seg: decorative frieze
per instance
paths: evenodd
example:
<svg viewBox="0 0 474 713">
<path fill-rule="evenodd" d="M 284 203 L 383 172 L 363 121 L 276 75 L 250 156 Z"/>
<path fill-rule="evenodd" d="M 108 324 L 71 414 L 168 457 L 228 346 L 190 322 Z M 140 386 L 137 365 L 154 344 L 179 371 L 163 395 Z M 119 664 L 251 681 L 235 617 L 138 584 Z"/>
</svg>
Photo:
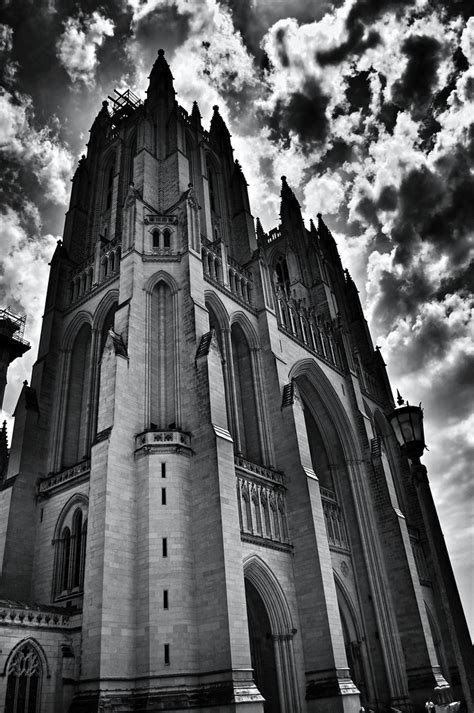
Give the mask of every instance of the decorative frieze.
<svg viewBox="0 0 474 713">
<path fill-rule="evenodd" d="M 319 317 L 311 307 L 306 307 L 301 300 L 297 300 L 287 295 L 284 289 L 277 286 L 275 290 L 277 309 L 277 316 L 279 329 L 287 334 L 318 356 L 337 368 L 343 370 L 343 365 L 339 347 L 337 343 L 335 326 Z"/>
<path fill-rule="evenodd" d="M 88 459 L 56 474 L 50 475 L 39 483 L 38 490 L 39 495 L 47 496 L 56 490 L 66 485 L 75 484 L 89 478 L 90 472 L 90 468 L 91 464 L 90 459 Z"/>
<path fill-rule="evenodd" d="M 190 434 L 176 430 L 150 430 L 137 435 L 135 438 L 135 456 L 138 457 L 157 452 L 171 452 L 180 453 L 188 455 L 192 454 Z"/>
<path fill-rule="evenodd" d="M 251 537 L 253 541 L 260 539 L 288 546 L 289 542 L 285 497 L 286 489 L 283 483 L 283 474 L 268 468 L 251 463 L 242 458 L 236 457 L 235 461 L 237 478 L 237 488 L 241 534 L 243 539 Z"/>
<path fill-rule="evenodd" d="M 48 628 L 59 627 L 66 628 L 70 626 L 70 616 L 59 611 L 51 611 L 33 608 L 29 606 L 8 601 L 0 601 L 0 625 L 11 626 L 39 627 Z"/>
</svg>

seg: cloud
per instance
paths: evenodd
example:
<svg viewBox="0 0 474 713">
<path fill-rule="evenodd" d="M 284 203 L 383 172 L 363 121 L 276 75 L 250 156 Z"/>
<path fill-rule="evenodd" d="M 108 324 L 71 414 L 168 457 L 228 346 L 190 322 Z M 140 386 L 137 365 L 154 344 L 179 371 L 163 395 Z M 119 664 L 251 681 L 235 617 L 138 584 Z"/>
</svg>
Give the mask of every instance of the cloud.
<svg viewBox="0 0 474 713">
<path fill-rule="evenodd" d="M 26 96 L 0 88 L 0 153 L 5 161 L 13 161 L 21 172 L 29 174 L 29 181 L 39 184 L 42 190 L 43 199 L 58 204 L 65 204 L 69 194 L 69 182 L 72 173 L 73 159 L 67 147 L 60 143 L 52 131 L 45 127 L 39 130 L 35 129 L 33 125 L 34 116 L 31 100 Z"/>
<path fill-rule="evenodd" d="M 0 267 L 0 305 L 9 305 L 15 313 L 26 314 L 27 318 L 25 338 L 32 343 L 33 347 L 23 358 L 15 361 L 10 367 L 8 377 L 8 386 L 4 407 L 7 412 L 12 412 L 23 380 L 28 379 L 36 353 L 36 348 L 39 338 L 49 269 L 48 265 L 58 239 L 50 235 L 43 235 L 37 206 L 26 200 L 21 211 L 15 211 L 9 207 L 0 211 L 0 233 L 2 237 L 2 259 Z"/>
<path fill-rule="evenodd" d="M 89 17 L 81 13 L 75 18 L 68 18 L 64 24 L 64 31 L 57 41 L 57 51 L 58 57 L 73 83 L 81 82 L 91 89 L 95 84 L 95 73 L 98 62 L 97 51 L 103 44 L 106 37 L 111 37 L 114 32 L 114 22 L 102 15 L 96 10 Z"/>
</svg>

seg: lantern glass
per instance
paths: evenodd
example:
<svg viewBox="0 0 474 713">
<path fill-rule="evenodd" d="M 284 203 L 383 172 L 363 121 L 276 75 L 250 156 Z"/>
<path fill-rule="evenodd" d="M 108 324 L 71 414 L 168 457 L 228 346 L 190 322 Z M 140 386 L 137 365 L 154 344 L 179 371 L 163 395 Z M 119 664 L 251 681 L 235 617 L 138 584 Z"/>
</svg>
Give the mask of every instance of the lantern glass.
<svg viewBox="0 0 474 713">
<path fill-rule="evenodd" d="M 425 447 L 423 427 L 423 413 L 421 407 L 413 406 L 407 404 L 394 410 L 389 419 L 391 423 L 398 442 L 401 448 L 409 458 L 419 458 L 422 454 Z"/>
</svg>

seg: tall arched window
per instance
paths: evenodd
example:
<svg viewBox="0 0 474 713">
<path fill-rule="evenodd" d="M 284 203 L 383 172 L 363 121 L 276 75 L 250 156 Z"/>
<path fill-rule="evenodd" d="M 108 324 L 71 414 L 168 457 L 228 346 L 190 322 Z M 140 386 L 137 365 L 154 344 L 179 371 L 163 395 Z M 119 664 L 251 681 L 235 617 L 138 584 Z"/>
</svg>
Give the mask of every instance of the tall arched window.
<svg viewBox="0 0 474 713">
<path fill-rule="evenodd" d="M 152 247 L 155 249 L 159 249 L 160 245 L 160 233 L 158 229 L 154 229 L 152 233 Z"/>
<path fill-rule="evenodd" d="M 163 232 L 163 247 L 168 250 L 171 246 L 171 232 L 170 230 L 166 228 Z"/>
<path fill-rule="evenodd" d="M 208 161 L 207 166 L 207 170 L 209 191 L 209 195 L 211 211 L 218 213 L 217 185 L 215 173 L 213 168 Z"/>
<path fill-rule="evenodd" d="M 240 444 L 242 455 L 249 460 L 256 463 L 261 463 L 261 453 L 256 400 L 254 385 L 254 380 L 250 349 L 245 335 L 239 324 L 234 323 L 231 328 L 232 356 L 235 386 L 237 418 L 239 426 Z"/>
<path fill-rule="evenodd" d="M 105 210 L 110 210 L 112 204 L 113 190 L 114 169 L 113 162 L 108 169 L 106 183 Z"/>
<path fill-rule="evenodd" d="M 312 463 L 314 471 L 320 482 L 321 486 L 332 491 L 334 490 L 334 485 L 330 468 L 329 460 L 325 444 L 322 436 L 311 411 L 305 403 L 304 406 L 304 416 Z"/>
<path fill-rule="evenodd" d="M 173 295 L 168 284 L 161 279 L 153 289 L 151 296 L 150 343 L 150 372 L 149 376 L 150 390 L 150 426 L 162 429 L 169 429 L 176 428 L 177 417 L 176 408 L 177 399 L 176 390 L 176 329 L 174 312 Z"/>
<path fill-rule="evenodd" d="M 84 324 L 78 332 L 71 351 L 71 355 L 64 436 L 63 453 L 63 466 L 68 467 L 77 463 L 88 455 L 89 441 L 88 435 L 89 423 L 90 376 L 91 344 L 91 328 L 89 324 Z"/>
<path fill-rule="evenodd" d="M 59 518 L 53 543 L 55 548 L 54 578 L 53 585 L 53 599 L 76 595 L 82 592 L 83 588 L 87 530 L 87 506 L 84 500 L 72 504 Z"/>
<path fill-rule="evenodd" d="M 284 290 L 288 295 L 290 286 L 290 280 L 288 266 L 286 259 L 281 254 L 277 260 L 275 264 L 275 268 L 276 280 L 277 286 Z"/>
<path fill-rule="evenodd" d="M 42 664 L 36 648 L 31 642 L 27 641 L 19 647 L 10 660 L 7 671 L 7 682 L 5 704 L 5 713 L 40 713 L 40 704 L 42 673 Z"/>
</svg>

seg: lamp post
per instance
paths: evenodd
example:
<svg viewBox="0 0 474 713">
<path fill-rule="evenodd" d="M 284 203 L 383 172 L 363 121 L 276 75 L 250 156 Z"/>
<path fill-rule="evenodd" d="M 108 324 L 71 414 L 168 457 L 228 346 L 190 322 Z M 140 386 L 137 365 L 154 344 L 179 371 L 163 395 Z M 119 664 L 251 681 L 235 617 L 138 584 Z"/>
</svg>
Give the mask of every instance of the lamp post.
<svg viewBox="0 0 474 713">
<path fill-rule="evenodd" d="M 446 546 L 431 492 L 426 467 L 421 463 L 420 459 L 426 447 L 424 439 L 423 412 L 421 405 L 413 406 L 403 400 L 397 390 L 397 406 L 388 417 L 402 453 L 410 461 L 410 470 L 417 495 L 437 586 L 440 596 L 443 612 L 448 628 L 462 687 L 468 710 L 473 710 L 474 688 L 473 673 L 474 669 L 472 647 L 463 610 Z M 451 688 L 435 689 L 438 704 L 449 704 L 452 699 Z"/>
</svg>

